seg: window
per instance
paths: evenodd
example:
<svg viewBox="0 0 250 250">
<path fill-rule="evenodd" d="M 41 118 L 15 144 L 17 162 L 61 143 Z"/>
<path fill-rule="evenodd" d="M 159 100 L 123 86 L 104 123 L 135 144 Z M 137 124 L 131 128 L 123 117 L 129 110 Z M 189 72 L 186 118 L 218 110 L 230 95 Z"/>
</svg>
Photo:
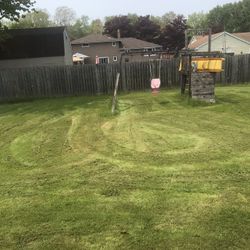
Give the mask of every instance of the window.
<svg viewBox="0 0 250 250">
<path fill-rule="evenodd" d="M 90 45 L 88 44 L 82 44 L 81 48 L 82 47 L 83 48 L 90 47 Z"/>
<path fill-rule="evenodd" d="M 109 64 L 109 57 L 99 57 L 99 64 Z"/>
<path fill-rule="evenodd" d="M 129 58 L 125 58 L 125 62 L 128 63 L 129 62 Z"/>
<path fill-rule="evenodd" d="M 116 42 L 112 42 L 112 46 L 115 47 L 116 47 Z"/>
<path fill-rule="evenodd" d="M 113 56 L 113 61 L 115 62 L 119 61 L 118 60 L 117 56 Z"/>
</svg>

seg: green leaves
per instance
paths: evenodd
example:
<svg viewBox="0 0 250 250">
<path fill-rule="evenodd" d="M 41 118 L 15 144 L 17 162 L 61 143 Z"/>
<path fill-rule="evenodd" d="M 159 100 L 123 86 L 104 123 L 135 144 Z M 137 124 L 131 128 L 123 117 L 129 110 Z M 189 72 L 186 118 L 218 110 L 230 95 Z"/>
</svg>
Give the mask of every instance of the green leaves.
<svg viewBox="0 0 250 250">
<path fill-rule="evenodd" d="M 8 19 L 12 21 L 16 21 L 20 18 L 21 14 L 22 12 L 22 14 L 30 10 L 33 5 L 34 5 L 35 1 L 31 0 L 3 0 L 5 1 L 0 1 L 0 20 L 2 20 L 4 18 Z"/>
<path fill-rule="evenodd" d="M 48 19 L 50 18 L 48 12 L 47 14 L 46 10 L 37 10 L 39 11 L 34 11 L 29 13 L 23 18 L 19 19 L 19 21 L 14 23 L 10 24 L 10 28 L 34 28 L 47 27 L 51 26 L 52 22 Z"/>
<path fill-rule="evenodd" d="M 250 14 L 250 1 L 248 0 L 244 0 L 239 2 L 226 4 L 222 6 L 218 6 L 213 9 L 209 12 L 207 16 L 207 20 L 208 26 L 212 28 L 214 33 L 223 31 L 224 30 L 232 33 L 233 32 L 246 32 L 250 30 L 250 22 L 249 18 Z"/>
</svg>

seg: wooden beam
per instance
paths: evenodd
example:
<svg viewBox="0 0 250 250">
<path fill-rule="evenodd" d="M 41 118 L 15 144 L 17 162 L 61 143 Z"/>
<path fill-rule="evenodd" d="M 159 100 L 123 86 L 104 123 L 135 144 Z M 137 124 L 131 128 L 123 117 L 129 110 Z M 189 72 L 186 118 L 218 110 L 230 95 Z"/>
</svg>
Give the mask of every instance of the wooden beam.
<svg viewBox="0 0 250 250">
<path fill-rule="evenodd" d="M 112 111 L 111 109 L 112 114 L 114 114 L 116 106 L 117 94 L 119 83 L 120 74 L 118 71 L 116 78 L 115 88 L 114 93 L 112 104 Z"/>
</svg>

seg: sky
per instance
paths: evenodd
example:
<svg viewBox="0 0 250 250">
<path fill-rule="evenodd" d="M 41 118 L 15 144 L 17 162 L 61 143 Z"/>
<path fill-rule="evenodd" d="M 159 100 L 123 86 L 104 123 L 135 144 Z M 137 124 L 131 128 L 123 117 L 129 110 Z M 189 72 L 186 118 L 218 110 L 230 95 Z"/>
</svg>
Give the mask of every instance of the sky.
<svg viewBox="0 0 250 250">
<path fill-rule="evenodd" d="M 144 15 L 148 14 L 153 15 L 160 16 L 170 11 L 187 16 L 193 13 L 202 11 L 207 12 L 211 9 L 218 5 L 221 5 L 232 2 L 238 2 L 235 0 L 127 0 L 123 1 L 115 0 L 53 0 L 36 0 L 35 8 L 47 9 L 50 14 L 53 15 L 56 8 L 60 6 L 67 6 L 73 9 L 76 13 L 78 17 L 84 15 L 88 16 L 92 19 L 100 18 L 103 19 L 107 16 L 123 14 L 131 13 L 135 13 L 139 15 Z"/>
</svg>

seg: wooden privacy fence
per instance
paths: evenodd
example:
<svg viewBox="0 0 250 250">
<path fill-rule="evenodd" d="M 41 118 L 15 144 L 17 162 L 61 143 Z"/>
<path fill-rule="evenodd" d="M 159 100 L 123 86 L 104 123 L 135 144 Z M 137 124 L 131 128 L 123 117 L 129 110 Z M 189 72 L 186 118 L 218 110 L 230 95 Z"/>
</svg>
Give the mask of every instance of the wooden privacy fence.
<svg viewBox="0 0 250 250">
<path fill-rule="evenodd" d="M 225 84 L 242 83 L 250 82 L 250 53 L 246 55 L 226 56 L 225 59 L 224 72 L 221 73 L 217 75 L 217 82 Z"/>
<path fill-rule="evenodd" d="M 159 67 L 160 66 L 159 61 L 154 61 L 152 62 L 148 62 L 126 63 L 122 64 L 120 70 L 120 64 L 96 65 L 59 66 L 15 69 L 1 70 L 0 73 L 0 100 L 7 100 L 49 97 L 64 96 L 85 95 L 106 94 L 113 93 L 115 85 L 115 81 L 117 72 L 121 72 L 121 78 L 119 86 L 119 90 L 128 91 L 150 89 L 150 72 L 153 77 L 158 77 Z M 178 86 L 178 72 L 177 70 L 178 64 L 177 60 L 172 60 L 170 61 L 162 61 L 161 66 L 161 75 L 163 87 Z"/>
<path fill-rule="evenodd" d="M 145 62 L 125 63 L 121 65 L 121 70 L 119 64 L 99 65 L 60 66 L 16 69 L 0 70 L 0 101 L 22 99 L 63 96 L 87 95 L 106 94 L 113 93 L 115 84 L 116 73 L 120 71 L 121 73 L 119 89 L 124 91 L 145 90 L 150 88 L 150 77 L 158 78 L 160 73 L 162 88 L 179 87 L 179 74 L 178 70 L 179 62 L 178 58 L 170 60 L 162 60 L 160 65 L 159 61 Z M 250 55 L 240 55 L 242 56 L 226 57 L 225 64 L 225 71 L 217 76 L 217 81 L 226 84 L 246 82 L 250 82 Z"/>
<path fill-rule="evenodd" d="M 98 68 L 94 65 L 86 65 L 82 66 L 63 66 L 43 67 L 16 69 L 0 71 L 0 100 L 9 99 L 37 98 L 63 96 L 70 96 L 86 94 L 92 95 L 100 93 L 106 93 L 113 89 L 113 84 L 119 65 L 98 65 Z"/>
</svg>

